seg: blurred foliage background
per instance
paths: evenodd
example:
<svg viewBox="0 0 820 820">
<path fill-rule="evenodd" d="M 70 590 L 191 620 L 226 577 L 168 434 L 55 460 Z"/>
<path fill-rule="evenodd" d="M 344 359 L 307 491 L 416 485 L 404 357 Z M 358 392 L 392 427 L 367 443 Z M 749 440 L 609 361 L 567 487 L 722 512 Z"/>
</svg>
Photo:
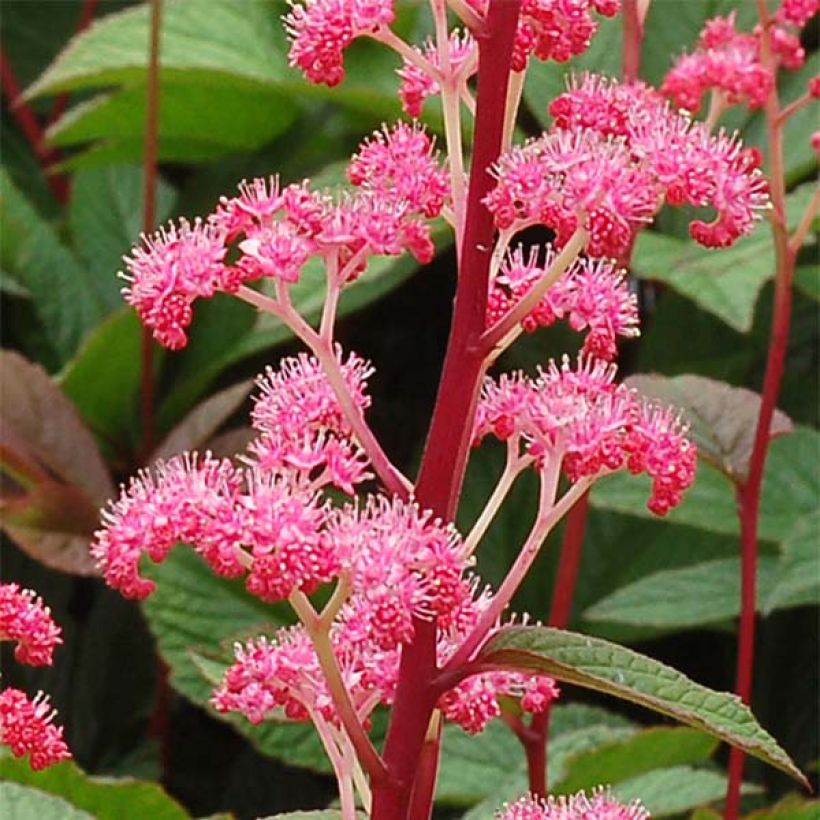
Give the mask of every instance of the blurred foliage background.
<svg viewBox="0 0 820 820">
<path fill-rule="evenodd" d="M 251 726 L 218 718 L 206 707 L 211 683 L 226 665 L 234 638 L 282 622 L 286 615 L 247 596 L 240 585 L 214 579 L 194 555 L 179 551 L 153 572 L 160 589 L 143 607 L 124 600 L 96 579 L 85 551 L 96 507 L 144 462 L 193 446 L 231 454 L 244 442 L 251 377 L 297 347 L 283 327 L 224 296 L 199 304 L 188 348 L 156 359 L 156 421 L 160 445 L 145 458 L 139 419 L 139 326 L 121 300 L 116 272 L 141 231 L 148 16 L 147 5 L 109 0 L 92 4 L 95 23 L 77 35 L 81 0 L 5 0 L 2 6 L 2 51 L 31 110 L 47 128 L 47 157 L 38 157 L 21 129 L 5 83 L 2 128 L 2 388 L 5 425 L 54 476 L 54 484 L 36 493 L 5 476 L 2 574 L 42 593 L 66 634 L 53 669 L 23 669 L 3 655 L 3 683 L 51 692 L 78 764 L 86 773 L 141 781 L 95 781 L 71 766 L 34 776 L 8 758 L 0 759 L 0 784 L 8 800 L 24 782 L 50 793 L 56 817 L 186 817 L 228 812 L 240 818 L 328 805 L 334 788 L 312 728 L 300 725 Z M 265 0 L 165 0 L 163 12 L 157 219 L 205 214 L 243 178 L 279 173 L 285 181 L 340 178 L 340 166 L 365 134 L 400 115 L 394 57 L 375 44 L 358 42 L 348 51 L 348 80 L 335 90 L 309 86 L 287 64 L 280 3 Z M 732 483 L 704 462 L 696 486 L 667 522 L 648 519 L 641 482 L 613 477 L 594 492 L 571 628 L 632 644 L 717 690 L 733 687 L 739 590 L 738 534 Z M 772 444 L 763 504 L 758 657 L 753 708 L 760 720 L 816 782 L 818 753 L 818 567 L 815 553 L 820 519 L 817 304 L 820 294 L 816 232 L 801 256 L 786 379 L 780 404 L 796 429 Z M 755 390 L 760 386 L 768 339 L 773 256 L 766 226 L 727 252 L 707 252 L 686 242 L 686 219 L 667 213 L 637 244 L 631 273 L 643 307 L 643 336 L 622 350 L 623 373 L 697 374 Z M 421 451 L 446 340 L 454 283 L 454 253 L 443 233 L 435 262 L 419 270 L 408 259 L 375 265 L 343 298 L 339 340 L 374 362 L 372 425 L 400 467 L 412 473 Z M 692 730 L 650 725 L 648 713 L 568 688 L 552 722 L 550 781 L 563 791 L 611 781 L 623 796 L 642 796 L 657 817 L 689 814 L 723 798 L 726 751 Z M 524 786 L 524 755 L 501 723 L 474 740 L 448 726 L 439 789 L 440 815 L 481 817 Z M 741 25 L 755 17 L 753 0 L 655 0 L 648 17 L 641 76 L 657 85 L 678 53 L 692 46 L 705 19 L 737 8 Z M 534 488 L 522 482 L 493 526 L 478 567 L 489 582 L 498 582 L 530 525 Z M 791 217 L 797 219 L 816 169 L 808 140 L 817 120 L 808 107 L 789 125 L 787 158 Z M 563 88 L 567 67 L 535 63 L 526 82 L 521 137 L 547 126 L 546 104 Z M 499 364 L 527 369 L 579 346 L 573 334 L 557 326 L 522 340 Z M 486 447 L 474 455 L 458 521 L 466 527 L 479 512 L 501 468 L 501 453 Z M 517 606 L 544 620 L 549 612 L 559 533 L 518 596 Z M 604 21 L 591 49 L 571 67 L 620 74 L 620 20 Z M 790 784 L 774 770 L 748 762 L 746 810 L 789 799 Z M 427 33 L 426 4 L 400 1 L 398 31 L 418 43 Z M 808 66 L 784 81 L 783 98 L 792 100 L 818 70 L 817 29 L 807 29 Z M 762 141 L 761 116 L 735 109 L 727 119 L 753 145 Z M 299 284 L 297 303 L 309 314 L 321 308 L 321 279 L 308 273 Z M 438 131 L 441 119 L 431 107 L 427 125 Z"/>
</svg>

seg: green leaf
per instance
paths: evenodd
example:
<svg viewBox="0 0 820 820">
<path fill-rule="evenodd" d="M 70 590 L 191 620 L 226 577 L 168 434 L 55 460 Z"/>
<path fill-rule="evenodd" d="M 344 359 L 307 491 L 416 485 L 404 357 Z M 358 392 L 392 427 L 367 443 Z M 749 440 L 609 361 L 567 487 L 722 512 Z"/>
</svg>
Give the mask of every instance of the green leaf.
<svg viewBox="0 0 820 820">
<path fill-rule="evenodd" d="M 65 395 L 74 403 L 88 426 L 106 442 L 127 442 L 136 412 L 136 405 L 140 382 L 140 324 L 135 312 L 129 307 L 124 307 L 104 321 L 89 335 L 80 349 L 56 379 Z"/>
<path fill-rule="evenodd" d="M 816 265 L 805 265 L 797 268 L 794 275 L 794 283 L 797 289 L 816 301 L 820 301 L 820 266 Z"/>
<path fill-rule="evenodd" d="M 47 794 L 39 789 L 26 787 L 16 783 L 6 782 L 0 782 L 0 803 L 3 807 L 5 820 L 31 820 L 35 818 L 39 820 L 94 820 L 93 815 L 75 808 L 68 802 L 60 798 Z"/>
<path fill-rule="evenodd" d="M 632 271 L 640 278 L 663 282 L 694 301 L 702 308 L 714 314 L 735 329 L 745 333 L 751 329 L 758 295 L 765 282 L 773 277 L 775 264 L 771 235 L 764 225 L 759 225 L 753 234 L 742 238 L 729 248 L 718 250 L 704 248 L 689 240 L 684 240 L 650 231 L 641 232 L 636 243 L 632 261 Z M 795 225 L 813 193 L 813 185 L 803 185 L 787 197 L 788 219 L 790 228 Z"/>
<path fill-rule="evenodd" d="M 190 816 L 157 784 L 125 778 L 92 777 L 86 774 L 72 761 L 66 761 L 39 772 L 32 772 L 26 761 L 15 759 L 5 753 L 0 759 L 0 780 L 34 787 L 38 790 L 58 797 L 77 809 L 83 810 L 78 816 L 85 817 L 92 816 L 98 820 L 118 820 L 125 817 L 139 816 L 156 820 L 182 820 Z M 27 818 L 42 817 L 39 813 L 32 812 Z M 0 803 L 6 805 L 1 798 Z"/>
<path fill-rule="evenodd" d="M 190 163 L 210 160 L 231 153 L 250 151 L 265 145 L 288 128 L 294 122 L 296 110 L 293 101 L 274 89 L 258 85 L 234 84 L 230 85 L 210 84 L 208 76 L 198 72 L 192 77 L 162 79 L 159 95 L 158 154 L 161 161 Z M 146 113 L 146 85 L 124 87 L 121 91 L 99 95 L 75 107 L 48 130 L 49 141 L 60 148 L 93 144 L 91 148 L 62 162 L 61 168 L 99 168 L 102 164 L 138 160 L 144 152 L 143 136 Z"/>
<path fill-rule="evenodd" d="M 679 409 L 690 426 L 689 434 L 698 446 L 698 455 L 709 462 L 736 483 L 743 483 L 747 478 L 761 401 L 760 396 L 752 391 L 696 375 L 683 375 L 671 378 L 658 375 L 634 375 L 625 381 L 644 395 Z M 793 431 L 793 425 L 785 414 L 776 410 L 770 428 L 770 439 Z"/>
<path fill-rule="evenodd" d="M 0 261 L 5 272 L 29 292 L 46 337 L 62 361 L 66 360 L 75 352 L 84 336 L 102 317 L 104 312 L 101 298 L 90 273 L 60 241 L 51 226 L 43 220 L 13 183 L 5 170 L 0 168 L 0 228 L 3 238 Z"/>
<path fill-rule="evenodd" d="M 774 587 L 767 596 L 761 591 L 758 598 L 764 600 L 762 608 L 766 614 L 776 609 L 791 605 L 820 604 L 820 560 L 818 560 L 818 533 L 820 533 L 820 511 L 816 511 L 799 520 L 792 531 L 782 544 L 783 553 Z"/>
<path fill-rule="evenodd" d="M 653 818 L 673 815 L 699 807 L 721 799 L 725 796 L 727 785 L 727 778 L 717 772 L 685 766 L 678 766 L 650 772 L 618 785 L 613 789 L 614 796 L 625 803 L 639 798 Z M 756 787 L 743 784 L 741 794 L 748 794 L 761 790 Z"/>
<path fill-rule="evenodd" d="M 764 475 L 759 532 L 762 540 L 780 541 L 791 531 L 796 520 L 816 510 L 820 489 L 820 479 L 816 467 L 820 457 L 820 434 L 813 430 L 799 427 L 792 434 L 774 440 L 771 445 Z M 734 495 L 730 484 L 718 471 L 706 464 L 700 464 L 694 485 L 688 491 L 681 505 L 667 515 L 670 522 L 687 524 L 700 529 L 736 535 L 739 531 Z M 619 473 L 598 481 L 590 499 L 595 507 L 647 518 L 653 517 L 645 506 L 648 495 L 648 484 L 644 477 Z"/>
<path fill-rule="evenodd" d="M 438 803 L 455 806 L 469 806 L 487 798 L 495 799 L 500 792 L 517 791 L 519 781 L 526 783 L 526 760 L 520 743 L 510 729 L 499 720 L 490 723 L 483 732 L 476 736 L 470 736 L 458 727 L 450 724 L 444 725 L 441 760 L 437 784 L 436 799 Z M 599 708 L 571 704 L 555 706 L 552 712 L 550 727 L 548 774 L 551 783 L 563 776 L 569 760 L 579 753 L 632 735 L 635 731 L 625 719 Z"/>
<path fill-rule="evenodd" d="M 755 811 L 747 815 L 743 820 L 816 820 L 820 813 L 820 800 L 806 800 L 799 795 L 788 795 L 773 806 Z"/>
<path fill-rule="evenodd" d="M 123 284 L 116 273 L 123 268 L 122 257 L 138 240 L 142 230 L 144 187 L 143 169 L 133 165 L 112 165 L 104 168 L 81 171 L 73 176 L 68 218 L 74 245 L 91 274 L 108 310 L 115 310 L 122 307 L 123 303 L 120 293 Z M 172 209 L 176 196 L 175 190 L 159 178 L 155 200 L 156 224 L 163 222 Z"/>
<path fill-rule="evenodd" d="M 604 783 L 612 785 L 656 769 L 701 762 L 709 758 L 717 747 L 717 740 L 699 731 L 680 727 L 675 728 L 657 727 L 641 731 L 626 739 L 607 744 L 573 757 L 568 764 L 568 774 L 550 792 L 556 794 L 569 794 Z"/>
<path fill-rule="evenodd" d="M 209 677 L 218 674 L 218 663 L 224 671 L 232 661 L 231 643 L 238 638 L 271 634 L 286 621 L 286 607 L 266 605 L 246 592 L 240 581 L 230 581 L 216 577 L 200 557 L 187 547 L 177 547 L 163 564 L 146 566 L 146 574 L 157 582 L 157 591 L 142 604 L 149 627 L 156 638 L 159 651 L 170 667 L 170 681 L 174 688 L 195 703 L 207 707 L 214 686 L 200 670 L 203 656 L 208 662 Z M 268 723 L 253 727 L 244 717 L 235 715 L 227 717 L 210 710 L 212 715 L 229 721 L 264 753 L 293 765 L 326 772 L 331 770 L 313 726 L 306 723 Z"/>
<path fill-rule="evenodd" d="M 689 628 L 722 622 L 737 616 L 740 610 L 740 558 L 729 558 L 700 563 L 681 569 L 664 570 L 644 577 L 632 584 L 619 588 L 587 610 L 583 615 L 588 619 L 640 625 L 651 625 L 663 628 Z M 779 561 L 775 556 L 762 555 L 758 560 L 758 601 L 760 605 L 770 596 L 777 577 Z"/>
<path fill-rule="evenodd" d="M 253 382 L 245 381 L 216 393 L 201 403 L 182 420 L 166 437 L 152 455 L 153 459 L 167 459 L 177 454 L 202 448 L 214 435 L 221 426 L 246 400 L 253 386 Z"/>
<path fill-rule="evenodd" d="M 627 648 L 598 639 L 547 627 L 511 627 L 499 631 L 482 649 L 474 662 L 482 668 L 503 668 L 543 672 L 559 680 L 610 694 L 639 704 L 693 727 L 709 733 L 782 770 L 804 785 L 806 779 L 772 737 L 761 728 L 748 708 L 734 695 L 716 692 L 698 684 L 672 668 Z"/>
</svg>

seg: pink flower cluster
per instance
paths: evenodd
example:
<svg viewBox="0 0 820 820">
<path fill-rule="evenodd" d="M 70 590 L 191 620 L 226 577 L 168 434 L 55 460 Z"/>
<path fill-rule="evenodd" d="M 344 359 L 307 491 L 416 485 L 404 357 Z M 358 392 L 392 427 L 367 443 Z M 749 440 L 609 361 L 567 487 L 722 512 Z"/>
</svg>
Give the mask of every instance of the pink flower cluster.
<svg viewBox="0 0 820 820">
<path fill-rule="evenodd" d="M 697 219 L 689 226 L 692 237 L 707 247 L 725 247 L 752 230 L 760 211 L 768 206 L 767 184 L 759 169 L 760 155 L 756 150 L 744 149 L 736 139 L 720 134 L 712 137 L 703 126 L 672 110 L 655 91 L 642 84 L 623 84 L 588 74 L 549 106 L 556 124 L 546 135 L 502 156 L 496 167 L 497 185 L 485 200 L 499 228 L 514 232 L 533 224 L 544 224 L 556 231 L 556 244 L 563 245 L 580 224 L 590 233 L 587 249 L 591 256 L 620 257 L 630 246 L 636 232 L 650 221 L 663 203 L 713 208 L 717 214 L 711 224 Z"/>
<path fill-rule="evenodd" d="M 358 37 L 376 33 L 379 29 L 390 25 L 395 17 L 394 0 L 304 0 L 303 3 L 293 1 L 291 12 L 283 19 L 291 41 L 289 59 L 290 65 L 299 68 L 310 82 L 335 86 L 344 79 L 343 51 Z"/>
<path fill-rule="evenodd" d="M 0 640 L 11 640 L 17 642 L 15 649 L 15 657 L 19 662 L 34 666 L 51 665 L 53 650 L 62 643 L 60 627 L 53 620 L 50 610 L 32 590 L 22 588 L 16 583 L 0 584 Z"/>
<path fill-rule="evenodd" d="M 774 87 L 775 79 L 772 68 L 763 63 L 761 49 L 762 29 L 758 26 L 753 33 L 738 32 L 735 27 L 735 12 L 725 17 L 717 17 L 707 22 L 701 33 L 696 51 L 681 56 L 667 75 L 661 88 L 662 93 L 672 98 L 677 106 L 693 112 L 699 110 L 703 96 L 709 91 L 721 92 L 728 104 L 746 103 L 752 110 L 763 105 Z M 769 32 L 771 48 L 777 63 L 789 69 L 799 69 L 805 61 L 805 53 L 798 35 L 781 26 L 772 26 Z M 802 27 L 819 8 L 817 0 L 785 1 L 776 16 L 778 23 Z"/>
<path fill-rule="evenodd" d="M 558 62 L 566 62 L 574 56 L 582 54 L 589 46 L 592 37 L 599 27 L 592 13 L 607 17 L 614 17 L 620 9 L 621 0 L 523 0 L 518 28 L 513 48 L 513 71 L 523 71 L 531 54 L 542 60 L 554 60 Z M 489 0 L 468 0 L 471 6 L 481 14 L 486 14 Z"/>
<path fill-rule="evenodd" d="M 139 561 L 145 553 L 155 562 L 162 562 L 178 541 L 193 545 L 219 576 L 239 577 L 250 567 L 246 581 L 247 589 L 267 602 L 286 598 L 295 588 L 310 592 L 333 577 L 340 567 L 339 557 L 323 530 L 331 511 L 320 495 L 321 488 L 330 483 L 352 494 L 355 485 L 368 477 L 365 458 L 353 439 L 340 405 L 318 361 L 304 354 L 283 361 L 279 372 L 270 369 L 259 382 L 261 389 L 251 417 L 260 437 L 251 442 L 245 467 L 235 467 L 229 460 L 188 454 L 157 464 L 152 472 L 142 471 L 103 514 L 103 525 L 90 549 L 109 583 L 128 597 L 144 598 L 154 590 L 154 583 L 139 574 Z M 353 354 L 343 364 L 339 350 L 339 365 L 346 387 L 360 411 L 369 406 L 365 380 L 372 371 L 368 363 Z"/>
<path fill-rule="evenodd" d="M 430 39 L 422 47 L 414 46 L 413 50 L 435 69 L 450 76 L 455 83 L 465 83 L 477 70 L 477 46 L 475 40 L 468 31 L 453 30 L 449 36 L 447 55 L 448 65 L 442 65 L 437 45 Z M 427 98 L 440 92 L 439 82 L 427 71 L 405 57 L 402 66 L 397 72 L 401 80 L 399 92 L 404 112 L 410 117 L 421 117 L 423 105 Z"/>
<path fill-rule="evenodd" d="M 310 189 L 307 183 L 281 186 L 276 178 L 241 183 L 237 197 L 222 197 L 216 211 L 204 221 L 198 219 L 192 224 L 183 219 L 149 236 L 125 258 L 128 285 L 122 293 L 162 345 L 177 350 L 187 343 L 187 329 L 193 318 L 192 305 L 196 299 L 212 297 L 218 290 L 234 294 L 242 284 L 268 278 L 286 286 L 297 281 L 306 262 L 315 255 L 323 259 L 338 286 L 351 282 L 366 268 L 369 255 L 399 255 L 408 249 L 420 262 L 429 262 L 435 253 L 426 219 L 440 215 L 448 190 L 447 181 L 434 154 L 432 141 L 421 128 L 400 123 L 363 144 L 351 163 L 349 177 L 361 190 L 336 198 Z M 225 262 L 229 250 L 235 246 L 239 256 L 234 264 Z"/>
<path fill-rule="evenodd" d="M 648 403 L 627 387 L 615 383 L 616 366 L 595 359 L 580 357 L 575 369 L 566 356 L 560 367 L 552 362 L 533 379 L 520 372 L 486 380 L 478 407 L 474 435 L 475 444 L 489 433 L 502 440 L 518 440 L 540 468 L 558 461 L 571 481 L 625 468 L 634 474 L 645 472 L 653 479 L 648 509 L 663 516 L 681 501 L 684 491 L 693 483 L 696 467 L 696 448 L 685 436 L 686 430 L 670 410 Z"/>
<path fill-rule="evenodd" d="M 648 820 L 650 814 L 637 800 L 626 805 L 616 800 L 608 789 L 598 788 L 589 796 L 581 791 L 572 796 L 550 797 L 543 799 L 538 799 L 528 795 L 505 807 L 496 814 L 496 820 Z"/>
<path fill-rule="evenodd" d="M 71 757 L 63 738 L 63 729 L 53 724 L 55 713 L 51 708 L 47 697 L 40 692 L 32 701 L 20 690 L 9 687 L 0 691 L 0 742 L 9 747 L 16 758 L 28 755 L 32 769 L 39 770 Z M 2 583 L 0 587 L 0 641 L 11 640 L 16 642 L 15 657 L 22 663 L 35 666 L 52 665 L 53 650 L 62 643 L 61 630 L 55 623 L 48 608 L 32 590 L 24 589 L 15 583 Z"/>
<path fill-rule="evenodd" d="M 601 359 L 612 360 L 617 355 L 616 338 L 620 336 L 630 338 L 639 335 L 638 325 L 639 321 L 637 297 L 629 291 L 624 270 L 618 270 L 610 261 L 578 258 L 570 267 L 549 289 L 533 310 L 520 323 L 527 333 L 548 326 L 565 317 L 574 331 L 587 331 L 583 351 Z M 548 245 L 543 262 L 539 261 L 538 248 L 533 248 L 527 257 L 520 247 L 510 254 L 491 284 L 488 299 L 488 327 L 502 319 L 546 274 L 555 259 L 556 252 Z"/>
<path fill-rule="evenodd" d="M 31 701 L 21 690 L 10 687 L 0 691 L 0 736 L 3 744 L 8 746 L 16 758 L 28 755 L 32 770 L 40 770 L 70 758 L 71 755 L 63 739 L 63 729 L 53 723 L 55 712 L 51 707 L 47 696 L 40 693 Z"/>
<path fill-rule="evenodd" d="M 303 626 L 280 629 L 272 639 L 260 638 L 235 646 L 235 661 L 215 691 L 212 702 L 217 711 L 242 713 L 255 724 L 280 714 L 292 720 L 318 719 L 337 725 L 338 714 L 316 654 Z M 378 704 L 390 705 L 395 695 L 399 669 L 400 647 L 412 634 L 387 625 L 391 613 L 404 617 L 396 607 L 401 596 L 383 588 L 388 574 L 406 585 L 407 571 L 398 565 L 395 552 L 388 549 L 381 559 L 387 568 L 378 571 L 369 566 L 368 572 L 382 577 L 366 579 L 377 587 L 376 593 L 365 596 L 360 583 L 330 630 L 330 640 L 343 680 L 360 719 L 365 723 Z M 472 734 L 482 731 L 489 721 L 500 716 L 499 696 L 517 697 L 524 712 L 541 713 L 559 693 L 553 680 L 545 676 L 494 671 L 468 678 L 441 696 L 438 704 L 444 717 Z M 438 664 L 445 663 L 490 599 L 487 594 L 474 598 L 467 592 L 450 615 L 450 627 L 438 631 Z M 452 541 L 454 534 L 412 508 L 380 500 L 373 509 L 387 509 L 390 524 L 403 514 L 410 525 L 418 529 L 420 521 L 440 544 L 445 533 Z M 421 611 L 446 610 L 450 603 L 445 592 L 439 599 L 434 584 L 429 585 Z M 365 549 L 370 542 L 363 540 L 359 544 L 372 558 L 372 548 Z"/>
<path fill-rule="evenodd" d="M 352 431 L 335 394 L 318 360 L 302 352 L 297 356 L 281 360 L 278 372 L 269 367 L 257 383 L 260 389 L 251 416 L 253 426 L 260 434 L 247 448 L 263 471 L 299 470 L 317 487 L 329 482 L 350 495 L 354 495 L 356 485 L 371 477 L 367 469 L 367 459 L 352 439 Z M 340 368 L 348 392 L 359 411 L 364 411 L 371 403 L 366 391 L 366 381 L 373 371 L 369 363 L 352 353 Z M 341 362 L 341 350 L 336 354 Z"/>
</svg>

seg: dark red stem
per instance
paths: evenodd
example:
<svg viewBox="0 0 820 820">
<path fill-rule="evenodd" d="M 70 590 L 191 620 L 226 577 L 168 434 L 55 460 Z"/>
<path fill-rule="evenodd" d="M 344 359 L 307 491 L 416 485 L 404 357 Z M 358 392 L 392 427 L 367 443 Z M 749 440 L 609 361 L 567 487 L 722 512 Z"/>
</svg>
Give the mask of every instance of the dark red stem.
<svg viewBox="0 0 820 820">
<path fill-rule="evenodd" d="M 99 0 L 84 0 L 76 30 L 77 35 L 87 28 L 93 19 Z M 49 117 L 49 125 L 57 121 L 65 110 L 70 96 L 68 92 L 64 92 L 56 98 Z"/>
<path fill-rule="evenodd" d="M 6 96 L 8 108 L 20 127 L 39 163 L 48 184 L 56 200 L 61 204 L 67 203 L 69 193 L 68 180 L 64 175 L 50 173 L 49 168 L 60 156 L 46 145 L 45 136 L 38 119 L 29 105 L 22 97 L 20 87 L 13 69 L 4 51 L 0 50 L 0 76 L 3 92 Z"/>
<path fill-rule="evenodd" d="M 147 75 L 145 135 L 144 140 L 143 171 L 144 196 L 143 201 L 143 232 L 147 234 L 154 230 L 156 221 L 155 210 L 157 180 L 158 148 L 160 39 L 162 8 L 162 0 L 150 0 L 150 39 Z M 154 401 L 154 344 L 150 330 L 143 325 L 141 332 L 141 393 L 142 448 L 145 458 L 152 452 L 155 438 Z"/>
<path fill-rule="evenodd" d="M 489 170 L 500 153 L 513 42 L 521 0 L 491 0 L 483 31 L 478 34 L 479 58 L 475 132 L 464 235 L 454 313 L 438 394 L 416 488 L 418 502 L 449 521 L 453 518 L 466 464 L 472 421 L 484 364 L 478 340 L 485 328 L 487 292 L 494 231 L 492 216 L 481 201 L 493 185 Z M 429 722 L 440 692 L 431 684 L 436 672 L 436 622 L 416 619 L 414 641 L 403 648 L 397 691 L 384 750 L 384 759 L 391 777 L 373 788 L 373 820 L 403 820 L 408 816 L 412 789 Z"/>
</svg>

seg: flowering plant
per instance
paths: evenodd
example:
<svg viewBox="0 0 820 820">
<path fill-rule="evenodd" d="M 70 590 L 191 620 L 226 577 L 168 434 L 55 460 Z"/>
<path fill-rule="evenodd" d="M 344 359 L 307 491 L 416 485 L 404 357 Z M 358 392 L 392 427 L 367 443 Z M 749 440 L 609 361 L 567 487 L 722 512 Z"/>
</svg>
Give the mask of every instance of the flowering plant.
<svg viewBox="0 0 820 820">
<path fill-rule="evenodd" d="M 342 817 L 427 818 L 432 811 L 445 722 L 478 735 L 496 718 L 509 724 L 528 760 L 528 794 L 497 808 L 502 818 L 645 818 L 647 810 L 602 788 L 565 798 L 547 798 L 546 742 L 551 707 L 566 683 L 615 694 L 719 737 L 802 780 L 802 774 L 737 697 L 708 690 L 667 666 L 613 643 L 537 623 L 508 609 L 549 537 L 566 515 L 582 515 L 591 487 L 620 472 L 648 477 L 647 511 L 663 517 L 678 506 L 695 480 L 698 447 L 679 408 L 618 380 L 618 343 L 640 334 L 639 300 L 626 275 L 639 237 L 666 207 L 683 210 L 691 240 L 715 255 L 753 233 L 766 216 L 774 225 L 780 277 L 787 283 L 817 208 L 816 194 L 791 234 L 786 223 L 780 133 L 787 118 L 817 96 L 817 82 L 786 109 L 777 103 L 777 71 L 799 69 L 805 57 L 797 32 L 817 9 L 817 3 L 785 1 L 772 18 L 763 3 L 755 31 L 739 32 L 734 15 L 709 21 L 694 52 L 681 56 L 659 89 L 639 80 L 634 62 L 649 3 L 608 0 L 430 0 L 430 39 L 416 44 L 399 36 L 393 0 L 304 0 L 285 15 L 290 64 L 313 83 L 336 87 L 345 77 L 346 52 L 356 39 L 370 39 L 397 54 L 403 120 L 385 125 L 362 142 L 346 166 L 347 185 L 338 190 L 266 176 L 244 181 L 208 213 L 149 232 L 125 259 L 125 297 L 156 341 L 172 351 L 186 348 L 200 301 L 228 293 L 287 327 L 304 347 L 258 376 L 248 444 L 232 458 L 193 450 L 159 459 L 130 480 L 105 510 L 89 550 L 107 584 L 129 598 L 146 600 L 163 582 L 145 574 L 145 558 L 162 565 L 179 543 L 193 549 L 217 577 L 237 580 L 265 606 L 288 602 L 293 616 L 286 625 L 235 641 L 232 663 L 214 680 L 210 706 L 256 724 L 278 720 L 313 724 L 336 776 Z M 421 463 L 414 481 L 402 474 L 368 422 L 375 365 L 345 344 L 336 324 L 342 298 L 381 259 L 411 254 L 420 264 L 432 261 L 443 224 L 453 233 L 457 284 L 448 344 Z M 538 61 L 566 62 L 588 50 L 600 21 L 622 13 L 628 35 L 623 79 L 578 72 L 550 102 L 548 130 L 521 143 L 516 123 L 527 71 Z M 534 479 L 538 488 L 531 526 L 498 584 L 482 581 L 474 558 L 517 482 Z M 522 336 L 564 321 L 582 339 L 579 353 L 543 360 L 535 372 L 498 372 L 497 364 Z M 454 525 L 471 454 L 496 444 L 505 450 L 504 470 L 469 528 Z M 771 130 L 768 175 L 760 151 L 718 126 L 721 115 L 733 105 L 766 106 Z M 782 360 L 757 418 L 759 432 L 739 488 L 740 510 L 756 506 Z M 316 317 L 301 312 L 294 288 L 317 267 L 324 283 L 322 306 Z M 726 816 L 736 816 L 743 756 L 734 752 Z M 439 103 L 444 140 L 436 140 L 418 118 Z M 3 740 L 19 753 L 13 717 L 1 718 Z M 30 710 L 51 734 L 43 706 L 20 702 L 9 715 Z M 68 754 L 50 733 L 43 764 Z M 11 605 L 0 635 L 19 638 Z M 390 715 L 383 745 L 372 732 L 386 709 Z M 712 101 L 705 121 L 693 117 L 707 91 Z M 754 577 L 755 533 L 747 543 Z M 571 578 L 558 595 L 573 595 Z"/>
</svg>

